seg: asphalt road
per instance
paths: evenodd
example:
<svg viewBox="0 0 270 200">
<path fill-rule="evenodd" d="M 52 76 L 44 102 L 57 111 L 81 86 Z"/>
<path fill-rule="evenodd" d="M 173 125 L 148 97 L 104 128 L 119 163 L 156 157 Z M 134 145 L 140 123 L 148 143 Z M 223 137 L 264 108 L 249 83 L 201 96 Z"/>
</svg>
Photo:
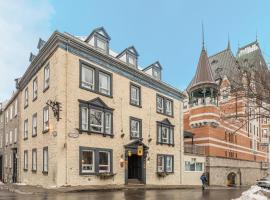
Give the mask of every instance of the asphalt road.
<svg viewBox="0 0 270 200">
<path fill-rule="evenodd" d="M 198 189 L 183 189 L 181 190 L 147 190 L 149 191 L 141 190 L 131 190 L 108 192 L 91 192 L 69 193 L 48 194 L 40 195 L 26 195 L 13 193 L 3 190 L 0 191 L 0 200 L 227 200 L 240 197 L 242 192 L 247 189 L 222 189 L 210 190 L 202 191 Z"/>
</svg>

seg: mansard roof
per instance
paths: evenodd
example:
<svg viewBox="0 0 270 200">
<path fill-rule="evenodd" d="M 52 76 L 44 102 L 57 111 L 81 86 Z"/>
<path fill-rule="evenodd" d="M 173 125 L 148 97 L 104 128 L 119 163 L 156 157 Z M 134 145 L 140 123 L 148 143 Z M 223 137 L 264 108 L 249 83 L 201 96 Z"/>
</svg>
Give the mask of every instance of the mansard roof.
<svg viewBox="0 0 270 200">
<path fill-rule="evenodd" d="M 109 35 L 106 31 L 104 27 L 99 27 L 95 29 L 91 32 L 91 34 L 85 39 L 85 43 L 86 41 L 87 43 L 94 34 L 97 34 L 102 37 L 108 40 L 109 40 L 111 39 Z"/>
<path fill-rule="evenodd" d="M 132 54 L 137 57 L 139 56 L 139 55 L 135 47 L 133 46 L 131 46 L 125 49 L 120 53 L 116 56 L 117 58 L 121 57 L 124 53 L 128 52 Z"/>
<path fill-rule="evenodd" d="M 206 50 L 203 47 L 202 49 L 197 67 L 196 73 L 192 80 L 187 89 L 189 91 L 193 88 L 200 85 L 205 84 L 216 84 L 209 62 Z"/>
<path fill-rule="evenodd" d="M 240 73 L 238 68 L 237 61 L 232 52 L 230 48 L 228 48 L 216 54 L 209 57 L 209 61 L 214 78 L 216 80 L 223 78 L 225 76 L 227 76 L 231 84 L 232 84 L 239 80 L 240 77 L 239 74 Z"/>
</svg>

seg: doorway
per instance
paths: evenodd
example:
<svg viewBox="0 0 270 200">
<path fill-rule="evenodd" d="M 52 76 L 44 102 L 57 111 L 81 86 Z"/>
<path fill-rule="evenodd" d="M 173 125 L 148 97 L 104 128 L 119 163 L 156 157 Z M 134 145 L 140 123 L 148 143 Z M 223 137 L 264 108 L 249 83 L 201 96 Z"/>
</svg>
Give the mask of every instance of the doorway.
<svg viewBox="0 0 270 200">
<path fill-rule="evenodd" d="M 230 173 L 229 173 L 227 177 L 228 185 L 228 186 L 232 186 L 231 187 L 236 185 L 236 173 L 232 172 Z"/>
<path fill-rule="evenodd" d="M 13 156 L 12 154 L 13 160 L 13 172 L 12 175 L 13 173 L 12 178 L 12 182 L 15 183 L 17 182 L 17 149 L 15 149 L 17 148 L 13 149 Z"/>
<path fill-rule="evenodd" d="M 140 183 L 142 182 L 142 178 L 143 162 L 143 157 L 136 154 L 132 154 L 132 155 L 128 157 L 128 180 L 129 182 Z"/>
<path fill-rule="evenodd" d="M 0 181 L 3 182 L 3 158 L 1 154 L 0 157 Z"/>
</svg>

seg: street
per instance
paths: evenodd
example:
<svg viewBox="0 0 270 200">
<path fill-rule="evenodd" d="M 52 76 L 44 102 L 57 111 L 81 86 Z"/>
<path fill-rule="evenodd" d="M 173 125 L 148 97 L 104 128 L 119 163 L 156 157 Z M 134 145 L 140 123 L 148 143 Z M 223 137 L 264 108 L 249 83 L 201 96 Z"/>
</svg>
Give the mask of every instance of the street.
<svg viewBox="0 0 270 200">
<path fill-rule="evenodd" d="M 199 189 L 192 189 L 170 190 L 131 190 L 108 192 L 91 192 L 69 193 L 65 193 L 38 195 L 26 195 L 14 193 L 9 192 L 4 190 L 0 191 L 0 200 L 122 200 L 120 199 L 127 200 L 203 200 L 227 200 L 240 197 L 242 192 L 246 190 L 246 189 L 217 189 L 207 190 L 203 192 Z"/>
</svg>

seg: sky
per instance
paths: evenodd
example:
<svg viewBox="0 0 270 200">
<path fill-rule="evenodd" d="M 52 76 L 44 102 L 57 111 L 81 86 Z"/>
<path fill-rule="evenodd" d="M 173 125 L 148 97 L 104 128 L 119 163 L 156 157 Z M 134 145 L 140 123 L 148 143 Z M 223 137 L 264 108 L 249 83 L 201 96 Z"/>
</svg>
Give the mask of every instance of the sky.
<svg viewBox="0 0 270 200">
<path fill-rule="evenodd" d="M 235 54 L 238 47 L 254 41 L 257 37 L 266 60 L 270 63 L 270 28 L 269 24 L 270 18 L 270 0 L 264 0 L 257 1 L 253 0 L 165 0 L 109 0 L 105 1 L 97 0 L 7 0 L 0 0 L 0 84 L 0 101 L 4 101 L 10 97 L 15 89 L 14 79 L 22 76 L 29 65 L 29 58 L 30 52 L 37 53 L 37 45 L 39 38 L 47 40 L 54 30 L 70 33 L 77 36 L 88 36 L 94 28 L 103 26 L 111 37 L 110 48 L 118 52 L 133 44 L 139 53 L 139 65 L 145 67 L 158 60 L 163 67 L 162 80 L 184 91 L 194 75 L 202 46 L 202 21 L 204 25 L 205 44 L 209 56 L 225 49 L 230 38 L 232 50 Z"/>
</svg>

